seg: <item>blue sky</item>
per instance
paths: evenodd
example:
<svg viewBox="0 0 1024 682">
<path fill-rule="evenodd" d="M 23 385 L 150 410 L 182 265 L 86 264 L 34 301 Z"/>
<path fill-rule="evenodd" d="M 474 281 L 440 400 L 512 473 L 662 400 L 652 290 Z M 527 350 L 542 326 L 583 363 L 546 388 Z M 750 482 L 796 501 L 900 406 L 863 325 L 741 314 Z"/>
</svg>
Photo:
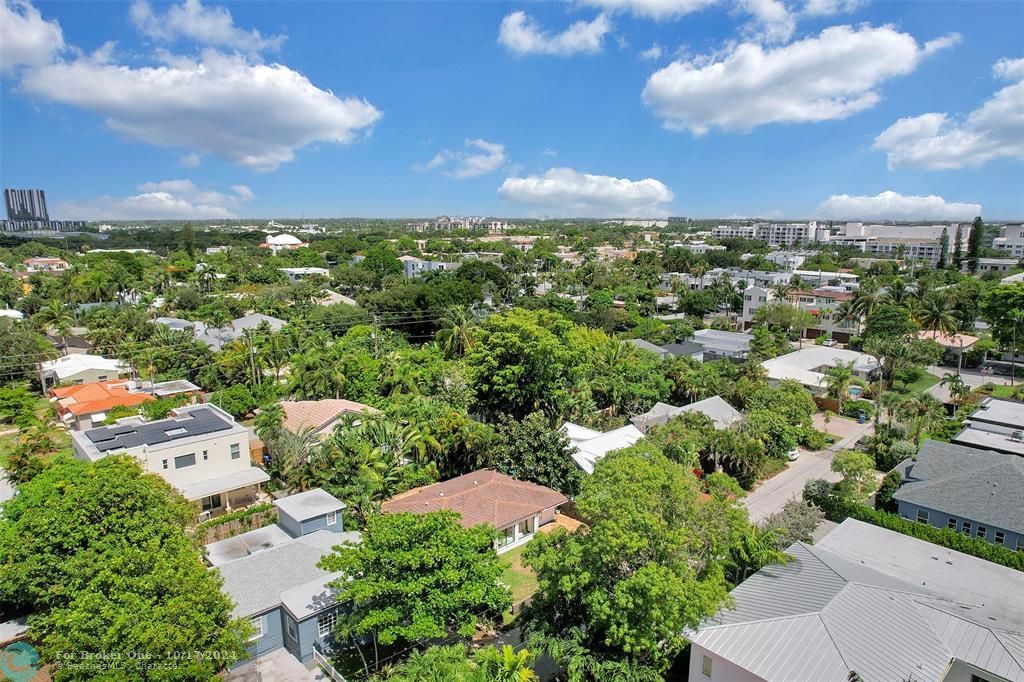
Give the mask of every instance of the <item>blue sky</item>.
<svg viewBox="0 0 1024 682">
<path fill-rule="evenodd" d="M 430 216 L 443 213 L 509 216 L 747 216 L 870 219 L 968 219 L 980 210 L 989 219 L 1024 217 L 1024 2 L 888 2 L 848 0 L 581 0 L 577 2 L 228 2 L 0 2 L 0 113 L 0 174 L 3 186 L 43 187 L 56 217 L 102 219 L 276 216 Z"/>
</svg>

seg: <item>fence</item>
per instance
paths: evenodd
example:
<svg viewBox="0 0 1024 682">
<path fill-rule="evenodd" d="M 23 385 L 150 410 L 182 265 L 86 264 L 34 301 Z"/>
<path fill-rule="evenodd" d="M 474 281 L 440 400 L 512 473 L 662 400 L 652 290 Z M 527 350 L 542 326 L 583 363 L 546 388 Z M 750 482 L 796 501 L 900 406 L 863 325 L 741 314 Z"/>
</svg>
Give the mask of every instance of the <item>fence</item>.
<svg viewBox="0 0 1024 682">
<path fill-rule="evenodd" d="M 322 654 L 316 646 L 313 647 L 313 659 L 328 677 L 335 682 L 347 682 L 343 675 L 335 669 L 327 657 Z"/>
<path fill-rule="evenodd" d="M 213 525 L 205 529 L 205 536 L 202 544 L 207 544 L 232 537 L 239 534 L 273 524 L 277 519 L 277 513 L 276 509 L 259 512 L 240 518 L 233 519 L 220 524 Z"/>
</svg>

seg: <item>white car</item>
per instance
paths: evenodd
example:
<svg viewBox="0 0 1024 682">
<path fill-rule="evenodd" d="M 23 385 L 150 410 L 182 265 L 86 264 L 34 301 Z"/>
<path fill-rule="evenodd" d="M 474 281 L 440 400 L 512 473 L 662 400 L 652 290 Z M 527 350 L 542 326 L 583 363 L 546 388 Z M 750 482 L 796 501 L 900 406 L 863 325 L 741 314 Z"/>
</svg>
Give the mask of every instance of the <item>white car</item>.
<svg viewBox="0 0 1024 682">
<path fill-rule="evenodd" d="M 800 457 L 800 452 L 796 447 L 788 453 L 787 457 L 790 462 L 796 461 Z"/>
<path fill-rule="evenodd" d="M 837 345 L 839 343 L 834 339 L 830 338 L 823 341 L 822 345 L 828 347 L 832 347 Z"/>
</svg>

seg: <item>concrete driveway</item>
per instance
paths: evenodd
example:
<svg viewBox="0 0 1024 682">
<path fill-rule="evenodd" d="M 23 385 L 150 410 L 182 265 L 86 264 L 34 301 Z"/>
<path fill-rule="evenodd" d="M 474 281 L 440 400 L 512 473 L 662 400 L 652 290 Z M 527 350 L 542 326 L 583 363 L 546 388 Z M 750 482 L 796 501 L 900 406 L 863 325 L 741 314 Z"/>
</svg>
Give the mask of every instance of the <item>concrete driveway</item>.
<svg viewBox="0 0 1024 682">
<path fill-rule="evenodd" d="M 858 439 L 872 432 L 873 425 L 870 421 L 862 425 L 847 419 L 833 418 L 828 430 L 843 439 L 819 453 L 810 453 L 801 449 L 801 456 L 797 461 L 790 463 L 786 469 L 749 492 L 742 502 L 747 509 L 751 522 L 758 522 L 781 510 L 789 500 L 801 498 L 806 481 L 819 478 L 834 482 L 839 481 L 841 477 L 831 471 L 831 462 L 834 455 L 841 450 L 852 448 Z M 844 423 L 842 430 L 848 435 L 842 436 L 838 427 L 840 421 Z M 847 422 L 852 422 L 857 428 L 852 428 Z"/>
</svg>

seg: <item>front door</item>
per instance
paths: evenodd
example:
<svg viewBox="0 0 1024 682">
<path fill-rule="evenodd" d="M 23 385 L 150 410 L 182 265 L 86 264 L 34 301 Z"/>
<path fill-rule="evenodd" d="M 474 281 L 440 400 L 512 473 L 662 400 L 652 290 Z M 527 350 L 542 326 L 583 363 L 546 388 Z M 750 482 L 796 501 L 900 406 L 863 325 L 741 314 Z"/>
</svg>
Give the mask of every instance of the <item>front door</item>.
<svg viewBox="0 0 1024 682">
<path fill-rule="evenodd" d="M 202 503 L 202 511 L 211 511 L 222 506 L 221 494 L 211 496 L 202 498 L 201 505 Z"/>
</svg>

